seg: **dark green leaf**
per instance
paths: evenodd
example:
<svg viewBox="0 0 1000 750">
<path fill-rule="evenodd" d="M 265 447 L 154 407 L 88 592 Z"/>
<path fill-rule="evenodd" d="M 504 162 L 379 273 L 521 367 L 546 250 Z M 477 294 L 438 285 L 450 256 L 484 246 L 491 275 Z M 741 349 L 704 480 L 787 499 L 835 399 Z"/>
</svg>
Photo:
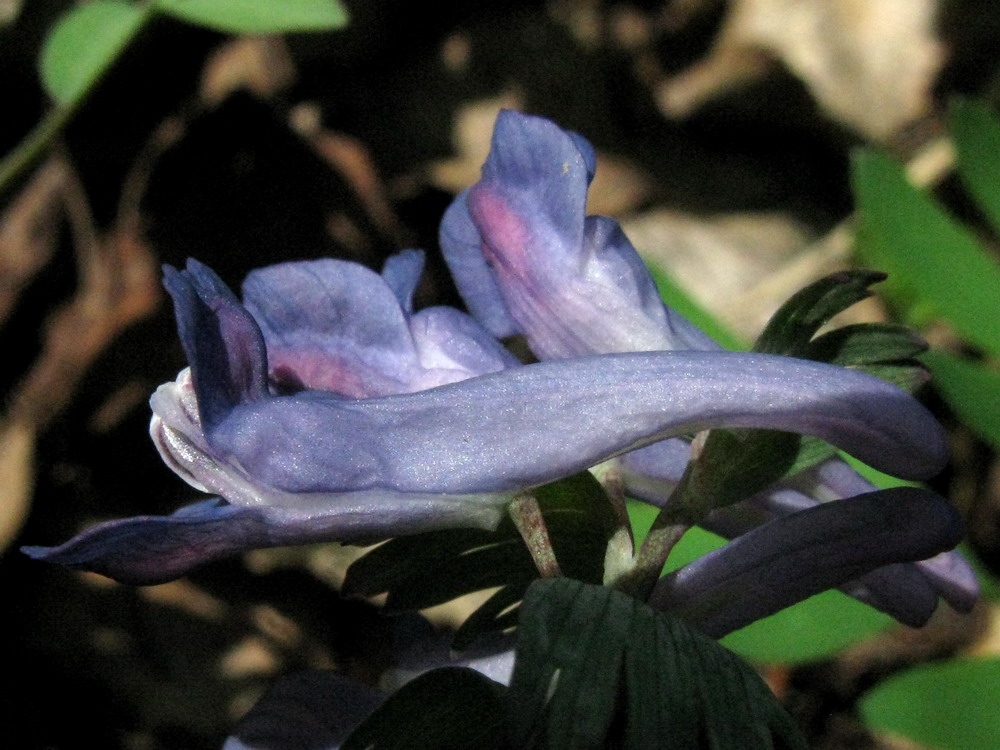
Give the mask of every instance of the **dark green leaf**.
<svg viewBox="0 0 1000 750">
<path fill-rule="evenodd" d="M 889 362 L 911 359 L 928 350 L 926 342 L 910 328 L 889 323 L 866 323 L 845 326 L 829 332 L 812 340 L 806 349 L 806 358 L 847 367 L 857 366 L 875 362 Z"/>
<path fill-rule="evenodd" d="M 937 350 L 925 353 L 924 359 L 931 368 L 934 376 L 933 382 L 962 421 L 1000 451 L 1000 372 L 972 362 L 955 357 L 945 352 Z"/>
<path fill-rule="evenodd" d="M 723 507 L 744 499 L 763 490 L 786 475 L 796 460 L 800 443 L 800 435 L 770 430 L 730 429 L 715 429 L 710 432 L 701 455 L 691 464 L 689 477 L 685 489 L 700 503 L 708 503 L 712 509 Z"/>
<path fill-rule="evenodd" d="M 925 384 L 929 376 L 927 369 L 915 357 L 927 350 L 927 343 L 912 330 L 904 326 L 886 323 L 865 323 L 842 327 L 817 337 L 810 342 L 805 353 L 805 358 L 860 370 L 884 379 L 910 392 Z"/>
<path fill-rule="evenodd" d="M 473 748 L 488 750 L 500 750 L 506 747 L 505 718 L 506 711 L 505 688 L 472 669 L 454 667 L 435 670 L 420 676 L 399 689 L 360 725 L 356 728 L 342 745 L 343 750 L 410 750 L 414 748 L 432 748 L 436 750 L 466 750 Z"/>
<path fill-rule="evenodd" d="M 860 706 L 862 715 L 869 726 L 879 731 L 901 736 L 935 750 L 994 750 L 1000 746 L 1000 693 L 996 690 L 1000 682 L 1000 658 L 958 660 L 920 666 L 897 675 L 880 684 L 862 699 Z"/>
<path fill-rule="evenodd" d="M 269 2 L 258 0 L 157 0 L 155 6 L 160 11 L 190 23 L 234 34 L 264 34 L 325 31 L 340 29 L 347 25 L 349 18 L 346 10 L 339 0 L 284 0 Z"/>
<path fill-rule="evenodd" d="M 637 750 L 660 746 L 678 750 L 745 750 L 806 747 L 799 732 L 756 673 L 719 644 L 671 618 L 620 592 L 567 579 L 548 579 L 531 584 L 522 606 L 519 647 L 510 689 L 512 743 L 514 747 L 553 750 L 581 750 L 614 747 Z"/>
<path fill-rule="evenodd" d="M 854 270 L 836 273 L 819 280 L 795 294 L 775 313 L 754 346 L 754 351 L 809 359 L 864 371 L 911 390 L 926 381 L 926 369 L 913 357 L 927 348 L 922 339 L 905 327 L 887 324 L 858 324 L 845 327 L 817 336 L 818 330 L 837 314 L 871 295 L 869 286 L 886 278 L 882 272 Z M 738 501 L 765 488 L 783 477 L 795 474 L 836 454 L 835 448 L 815 438 L 792 436 L 781 432 L 754 430 L 713 430 L 698 461 L 694 465 L 689 487 L 693 497 L 716 508 Z"/>
<path fill-rule="evenodd" d="M 376 548 L 350 566 L 344 586 L 345 594 L 366 596 L 388 592 L 388 606 L 403 609 L 419 609 L 445 602 L 465 594 L 497 586 L 505 587 L 506 604 L 499 610 L 494 609 L 499 599 L 484 603 L 484 611 L 475 613 L 464 626 L 456 645 L 470 642 L 478 633 L 488 629 L 505 629 L 513 624 L 514 616 L 500 616 L 503 611 L 517 602 L 529 584 L 538 577 L 538 572 L 518 532 L 509 518 L 505 518 L 494 532 L 471 530 L 437 531 L 391 540 Z M 565 575 L 587 581 L 601 582 L 606 545 L 617 524 L 612 507 L 602 487 L 587 471 L 534 490 L 544 517 L 559 565 Z"/>
<path fill-rule="evenodd" d="M 993 110 L 986 104 L 960 99 L 952 103 L 949 120 L 950 130 L 956 150 L 958 175 L 996 231 L 1000 233 L 1000 121 Z"/>
<path fill-rule="evenodd" d="M 1000 268 L 971 232 L 945 212 L 933 199 L 910 184 L 902 168 L 884 154 L 864 150 L 855 159 L 853 165 L 853 183 L 860 225 L 856 250 L 864 260 L 887 270 L 891 275 L 891 281 L 944 318 L 967 340 L 986 351 L 1000 355 Z"/>
<path fill-rule="evenodd" d="M 453 640 L 453 647 L 459 651 L 469 648 L 478 637 L 485 633 L 503 631 L 516 626 L 519 613 L 519 604 L 528 585 L 517 584 L 505 586 L 496 591 L 490 598 L 466 618 L 455 634 Z"/>
<path fill-rule="evenodd" d="M 498 536 L 496 532 L 468 529 L 456 529 L 430 532 L 394 539 L 378 546 L 353 563 L 348 570 L 342 589 L 344 594 L 350 596 L 371 596 L 389 591 L 402 579 L 423 575 L 435 570 L 442 561 L 485 546 L 492 546 L 505 541 L 508 536 Z"/>
<path fill-rule="evenodd" d="M 82 97 L 107 70 L 143 25 L 148 13 L 139 6 L 116 0 L 97 0 L 75 7 L 63 16 L 53 28 L 45 41 L 40 57 L 40 72 L 44 88 L 58 104 L 68 105 Z"/>
<path fill-rule="evenodd" d="M 834 316 L 858 302 L 871 296 L 870 286 L 885 279 L 885 273 L 863 270 L 849 270 L 830 275 L 802 289 L 785 302 L 772 317 L 754 345 L 753 352 L 781 354 L 806 358 L 811 341 L 819 329 Z"/>
</svg>

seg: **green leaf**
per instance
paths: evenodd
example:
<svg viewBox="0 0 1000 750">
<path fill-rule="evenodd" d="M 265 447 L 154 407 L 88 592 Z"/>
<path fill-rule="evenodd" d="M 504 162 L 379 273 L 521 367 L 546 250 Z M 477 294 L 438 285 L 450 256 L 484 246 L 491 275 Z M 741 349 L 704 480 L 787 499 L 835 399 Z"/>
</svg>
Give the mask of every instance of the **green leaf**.
<svg viewBox="0 0 1000 750">
<path fill-rule="evenodd" d="M 949 127 L 956 150 L 958 175 L 996 231 L 1000 233 L 1000 121 L 990 107 L 983 103 L 957 98 L 950 108 Z"/>
<path fill-rule="evenodd" d="M 864 261 L 878 266 L 889 272 L 894 283 L 949 322 L 968 341 L 990 353 L 1000 354 L 1000 266 L 984 249 L 972 233 L 943 210 L 933 199 L 910 184 L 902 168 L 886 155 L 873 151 L 862 151 L 854 158 L 852 179 L 860 224 L 857 251 Z"/>
<path fill-rule="evenodd" d="M 748 347 L 741 339 L 696 302 L 662 269 L 648 263 L 646 264 L 664 302 L 714 339 L 727 350 L 744 350 Z"/>
<path fill-rule="evenodd" d="M 351 733 L 342 746 L 343 750 L 410 750 L 417 747 L 439 750 L 465 750 L 472 748 L 499 750 L 506 747 L 505 718 L 506 711 L 505 688 L 472 669 L 452 667 L 434 670 L 412 680 L 397 691 Z"/>
<path fill-rule="evenodd" d="M 60 105 L 69 105 L 79 100 L 99 79 L 117 58 L 142 26 L 148 14 L 146 10 L 135 5 L 115 0 L 97 0 L 75 7 L 63 16 L 50 32 L 44 43 L 39 63 L 42 82 L 49 95 Z"/>
<path fill-rule="evenodd" d="M 531 584 L 522 606 L 519 644 L 510 688 L 512 745 L 519 748 L 545 748 L 549 750 L 583 750 L 612 747 L 636 750 L 670 745 L 671 750 L 746 750 L 806 747 L 792 721 L 754 671 L 712 639 L 618 591 L 567 579 L 546 579 Z"/>
<path fill-rule="evenodd" d="M 860 710 L 867 724 L 878 731 L 905 737 L 925 747 L 937 750 L 994 750 L 1000 746 L 1000 693 L 996 690 L 1000 682 L 1000 658 L 966 659 L 920 666 L 897 675 L 878 685 L 860 701 Z"/>
<path fill-rule="evenodd" d="M 338 0 L 273 0 L 265 3 L 260 0 L 157 0 L 155 6 L 157 10 L 190 23 L 233 34 L 268 34 L 294 32 L 311 32 L 337 30 L 346 26 L 349 20 L 348 12 Z"/>
<path fill-rule="evenodd" d="M 864 323 L 841 327 L 816 338 L 809 343 L 804 354 L 806 358 L 855 369 L 874 375 L 910 392 L 925 384 L 930 376 L 927 370 L 915 357 L 928 349 L 926 342 L 912 330 L 904 326 L 887 323 Z"/>
<path fill-rule="evenodd" d="M 847 647 L 868 639 L 894 626 L 895 622 L 892 618 L 838 591 L 832 590 L 819 594 L 726 636 L 721 642 L 727 647 L 754 663 L 773 664 L 802 664 L 829 658 Z"/>
<path fill-rule="evenodd" d="M 517 616 L 507 611 L 519 601 L 530 583 L 538 577 L 538 571 L 511 519 L 505 518 L 494 532 L 465 529 L 437 531 L 389 540 L 350 565 L 343 588 L 345 594 L 368 596 L 384 592 L 388 593 L 387 606 L 400 609 L 419 609 L 446 602 L 465 594 L 494 587 L 504 587 L 466 621 L 456 638 L 456 648 L 467 645 L 481 632 L 509 628 Z M 586 471 L 570 477 L 535 489 L 534 494 L 538 500 L 560 568 L 566 576 L 596 583 L 602 581 L 605 550 L 617 523 L 612 507 L 601 485 Z"/>
<path fill-rule="evenodd" d="M 817 332 L 834 316 L 872 294 L 868 287 L 886 277 L 880 271 L 850 270 L 832 274 L 811 284 L 795 294 L 775 313 L 753 347 L 753 351 L 815 360 L 867 372 L 911 391 L 927 381 L 926 369 L 914 356 L 926 350 L 925 341 L 904 326 L 875 323 L 851 325 L 817 336 Z M 718 508 L 738 501 L 765 488 L 785 476 L 791 476 L 837 454 L 834 447 L 815 438 L 763 430 L 712 430 L 699 457 L 694 463 L 685 490 L 694 503 Z"/>
<path fill-rule="evenodd" d="M 870 286 L 885 279 L 885 273 L 865 270 L 850 270 L 832 274 L 809 285 L 795 294 L 776 311 L 753 346 L 754 352 L 804 356 L 809 350 L 809 344 L 819 329 L 834 316 L 858 302 L 871 296 Z"/>
<path fill-rule="evenodd" d="M 923 485 L 920 482 L 901 479 L 879 471 L 867 465 L 855 458 L 846 454 L 841 453 L 840 457 L 844 460 L 856 471 L 863 477 L 876 486 L 885 489 L 904 486 L 919 487 Z"/>
<path fill-rule="evenodd" d="M 702 507 L 719 508 L 735 503 L 765 489 L 785 476 L 796 462 L 800 446 L 800 435 L 772 430 L 746 429 L 712 429 L 708 436 L 700 456 L 691 465 L 687 483 L 683 486 L 684 497 L 690 497 Z"/>
<path fill-rule="evenodd" d="M 1000 450 L 1000 372 L 972 362 L 958 358 L 939 350 L 926 352 L 924 359 L 931 368 L 935 385 L 961 420 L 995 448 Z"/>
</svg>

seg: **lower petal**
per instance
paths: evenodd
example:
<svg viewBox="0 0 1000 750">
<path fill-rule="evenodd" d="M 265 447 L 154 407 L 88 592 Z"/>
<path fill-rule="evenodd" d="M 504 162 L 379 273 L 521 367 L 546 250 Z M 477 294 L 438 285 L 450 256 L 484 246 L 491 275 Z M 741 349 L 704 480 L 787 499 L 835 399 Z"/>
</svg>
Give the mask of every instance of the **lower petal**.
<svg viewBox="0 0 1000 750">
<path fill-rule="evenodd" d="M 714 637 L 720 637 L 800 601 L 889 564 L 925 559 L 955 546 L 964 532 L 959 514 L 947 501 L 928 491 L 912 488 L 895 488 L 825 504 L 772 521 L 660 580 L 649 603 L 686 619 Z"/>
</svg>

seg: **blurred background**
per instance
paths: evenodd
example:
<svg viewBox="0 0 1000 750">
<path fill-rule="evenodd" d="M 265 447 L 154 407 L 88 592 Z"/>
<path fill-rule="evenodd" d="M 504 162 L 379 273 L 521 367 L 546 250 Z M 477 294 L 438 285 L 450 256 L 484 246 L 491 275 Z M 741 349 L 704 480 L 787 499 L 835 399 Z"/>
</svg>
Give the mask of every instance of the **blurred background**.
<svg viewBox="0 0 1000 750">
<path fill-rule="evenodd" d="M 544 115 L 592 140 L 600 157 L 589 211 L 617 217 L 642 255 L 731 333 L 733 342 L 750 341 L 781 302 L 811 280 L 855 262 L 850 159 L 855 148 L 877 146 L 910 169 L 995 257 L 996 240 L 956 176 L 947 122 L 949 101 L 960 94 L 993 105 L 1000 99 L 1000 6 L 987 0 L 578 0 L 410 3 L 344 0 L 352 20 L 342 31 L 263 36 L 226 34 L 163 17 L 150 21 L 30 167 L 5 182 L 0 200 L 0 588 L 8 631 L 0 735 L 25 748 L 213 749 L 276 676 L 299 668 L 336 666 L 362 678 L 377 674 L 385 622 L 371 603 L 341 600 L 336 591 L 351 551 L 329 546 L 263 552 L 211 566 L 175 583 L 140 590 L 27 560 L 19 544 L 59 544 L 88 524 L 118 516 L 167 513 L 200 497 L 164 467 L 147 435 L 150 393 L 185 365 L 159 281 L 159 265 L 197 257 L 236 288 L 250 268 L 282 261 L 335 255 L 379 268 L 388 255 L 407 246 L 427 249 L 429 268 L 416 304 L 461 304 L 437 254 L 437 222 L 454 195 L 477 179 L 499 107 Z M 941 612 L 924 631 L 886 627 L 835 652 L 762 662 L 764 673 L 818 748 L 926 747 L 865 719 L 859 701 L 887 678 L 927 661 L 996 653 L 995 606 L 986 602 L 970 615 Z M 10 154 L 53 107 L 37 71 L 47 32 L 75 4 L 66 0 L 0 0 L 1 152 Z M 955 501 L 969 520 L 970 545 L 986 570 L 1000 571 L 1000 475 L 995 438 L 973 427 L 933 385 L 921 394 L 950 430 L 954 461 L 932 486 Z M 922 320 L 931 342 L 982 360 L 950 327 L 902 311 L 898 300 L 859 305 L 858 319 Z"/>
</svg>

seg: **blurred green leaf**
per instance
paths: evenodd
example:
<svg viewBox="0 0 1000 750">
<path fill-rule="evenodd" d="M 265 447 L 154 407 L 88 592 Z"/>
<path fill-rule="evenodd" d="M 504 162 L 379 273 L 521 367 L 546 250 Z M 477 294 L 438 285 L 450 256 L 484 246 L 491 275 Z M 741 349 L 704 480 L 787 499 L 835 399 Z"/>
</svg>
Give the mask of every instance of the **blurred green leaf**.
<svg viewBox="0 0 1000 750">
<path fill-rule="evenodd" d="M 982 247 L 973 234 L 944 211 L 933 199 L 910 184 L 902 168 L 885 154 L 869 150 L 858 153 L 853 163 L 853 183 L 860 225 L 857 252 L 864 261 L 890 272 L 890 280 L 930 306 L 971 343 L 991 353 L 1000 354 L 1000 266 Z"/>
<path fill-rule="evenodd" d="M 828 591 L 795 605 L 733 633 L 722 640 L 723 645 L 752 662 L 758 663 L 787 664 L 805 663 L 827 658 L 846 647 L 872 637 L 895 623 L 891 618 L 837 591 Z M 671 572 L 724 545 L 725 540 L 698 527 L 687 532 L 672 552 L 665 569 Z M 655 517 L 657 508 L 630 500 L 628 507 L 638 546 Z"/>
<path fill-rule="evenodd" d="M 563 578 L 536 581 L 528 590 L 522 608 L 519 644 L 509 694 L 512 705 L 512 743 L 514 747 L 553 750 L 583 750 L 613 747 L 634 750 L 667 746 L 674 750 L 762 750 L 806 748 L 803 737 L 765 684 L 751 668 L 710 638 L 618 591 Z"/>
<path fill-rule="evenodd" d="M 895 622 L 892 618 L 836 590 L 830 590 L 817 595 L 735 632 L 722 639 L 722 644 L 752 662 L 770 664 L 800 664 L 826 659 L 852 645 L 868 639 L 893 626 Z"/>
<path fill-rule="evenodd" d="M 926 352 L 923 357 L 933 372 L 933 382 L 961 420 L 997 449 L 1000 450 L 1000 372 L 972 362 L 958 358 L 940 350 Z"/>
<path fill-rule="evenodd" d="M 252 0 L 157 0 L 155 8 L 160 11 L 187 22 L 233 34 L 261 34 L 326 31 L 343 28 L 349 21 L 348 13 L 339 0 L 274 0 L 270 1 Z"/>
<path fill-rule="evenodd" d="M 861 714 L 869 726 L 879 731 L 904 737 L 936 750 L 996 750 L 1000 743 L 1000 658 L 958 660 L 920 666 L 897 675 L 878 685 L 860 701 Z"/>
<path fill-rule="evenodd" d="M 867 465 L 855 458 L 846 454 L 841 453 L 840 457 L 844 460 L 863 477 L 876 486 L 883 489 L 906 486 L 919 487 L 923 485 L 920 482 L 905 480 L 893 476 L 879 471 Z"/>
<path fill-rule="evenodd" d="M 957 159 L 957 171 L 962 181 L 996 231 L 1000 234 L 1000 123 L 995 112 L 986 104 L 963 99 L 956 99 L 950 108 L 949 127 L 955 146 Z"/>
<path fill-rule="evenodd" d="M 408 750 L 417 747 L 439 750 L 465 750 L 472 748 L 487 750 L 501 750 L 506 747 L 505 719 L 506 709 L 506 688 L 472 669 L 453 667 L 434 670 L 417 677 L 394 693 L 353 731 L 343 744 L 343 750 Z"/>
<path fill-rule="evenodd" d="M 746 350 L 747 344 L 696 302 L 663 270 L 648 263 L 646 264 L 664 302 L 714 339 L 725 348 L 731 350 Z"/>
<path fill-rule="evenodd" d="M 115 0 L 97 0 L 75 7 L 63 16 L 50 32 L 44 43 L 39 63 L 42 82 L 49 95 L 60 105 L 69 105 L 81 98 L 113 63 L 142 26 L 148 14 L 146 10 L 135 5 Z"/>
</svg>

